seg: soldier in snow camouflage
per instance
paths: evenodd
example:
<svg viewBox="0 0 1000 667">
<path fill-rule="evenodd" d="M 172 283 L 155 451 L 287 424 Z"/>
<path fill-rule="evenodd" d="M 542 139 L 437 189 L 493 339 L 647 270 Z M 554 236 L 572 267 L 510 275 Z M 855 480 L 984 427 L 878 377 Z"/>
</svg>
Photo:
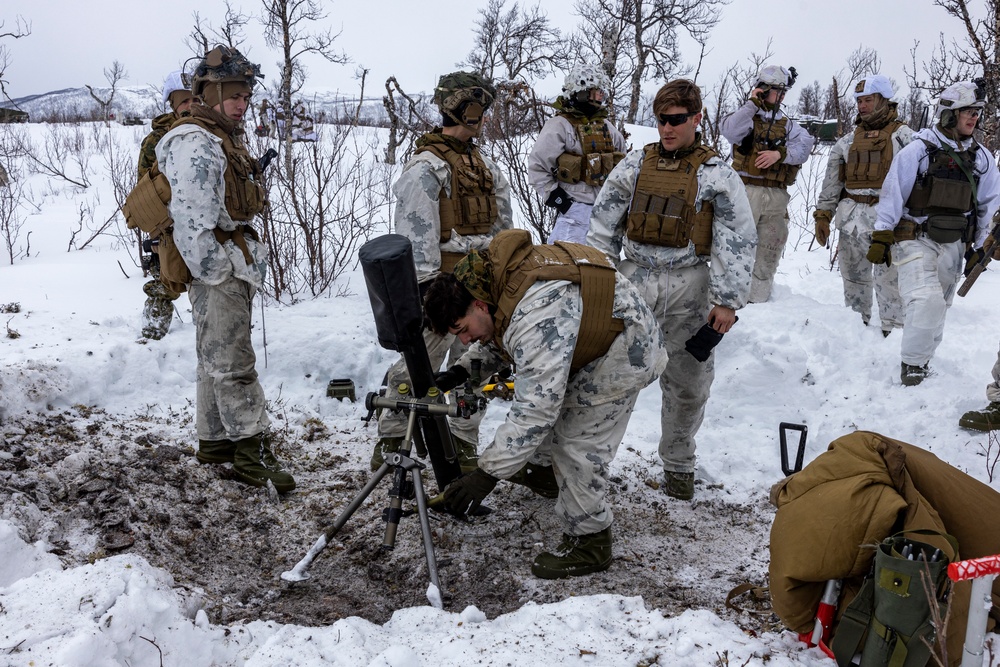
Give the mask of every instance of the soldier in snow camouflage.
<svg viewBox="0 0 1000 667">
<path fill-rule="evenodd" d="M 194 97 L 185 83 L 185 75 L 180 71 L 174 71 L 167 76 L 164 83 L 162 94 L 164 104 L 169 104 L 172 110 L 156 117 L 151 121 L 151 131 L 144 139 L 141 145 L 137 169 L 137 173 L 140 178 L 156 163 L 155 149 L 160 140 L 167 132 L 176 120 L 188 114 Z M 143 290 L 147 297 L 142 314 L 142 336 L 148 339 L 159 340 L 168 333 L 174 310 L 173 302 L 179 297 L 178 293 L 169 289 L 160 281 L 159 270 L 159 259 L 156 246 L 152 246 L 149 258 L 149 269 L 152 279 L 143 284 Z"/>
<path fill-rule="evenodd" d="M 509 182 L 496 164 L 481 153 L 473 141 L 481 130 L 483 117 L 493 100 L 494 90 L 490 82 L 477 74 L 458 72 L 442 76 L 435 93 L 435 100 L 442 114 L 442 126 L 418 139 L 416 153 L 403 169 L 392 190 L 397 200 L 394 222 L 396 232 L 411 241 L 418 282 L 424 287 L 439 273 L 451 271 L 457 260 L 471 250 L 485 248 L 496 233 L 513 225 Z M 370 461 L 371 470 L 377 470 L 383 461 L 383 453 L 397 450 L 406 432 L 406 416 L 383 410 L 378 425 L 379 439 Z M 470 469 L 475 466 L 479 426 L 483 414 L 476 414 L 470 419 L 451 420 L 452 431 L 463 468 Z M 468 349 L 451 334 L 439 335 L 426 329 L 424 339 L 432 367 L 437 370 L 447 357 L 452 363 Z M 405 363 L 400 359 L 386 372 L 387 397 L 397 397 L 400 383 L 410 383 Z"/>
<path fill-rule="evenodd" d="M 474 266 L 457 266 L 455 275 L 441 275 L 429 288 L 425 301 L 426 313 L 436 331 L 453 333 L 465 344 L 475 341 L 488 344 L 487 349 L 512 361 L 517 371 L 513 402 L 503 424 L 480 456 L 479 469 L 448 485 L 443 497 L 447 508 L 461 514 L 480 502 L 501 479 L 515 481 L 525 467 L 554 476 L 559 495 L 554 508 L 564 527 L 562 544 L 553 552 L 543 552 L 533 561 L 532 572 L 543 579 L 573 576 L 603 570 L 610 566 L 612 510 L 607 500 L 608 469 L 622 439 L 638 393 L 661 373 L 667 360 L 656 319 L 635 287 L 608 265 L 614 280 L 606 288 L 614 295 L 610 315 L 623 323 L 623 328 L 603 354 L 574 371 L 574 358 L 586 328 L 583 324 L 588 302 L 584 287 L 569 280 L 539 279 L 528 287 L 510 314 L 504 331 L 495 319 L 508 272 L 497 248 L 501 241 L 515 234 L 524 234 L 523 250 L 531 245 L 526 231 L 503 231 L 490 247 L 487 261 Z M 458 364 L 467 365 L 469 357 L 463 357 Z M 572 243 L 563 248 L 583 248 Z M 607 331 L 607 320 L 599 323 Z"/>
<path fill-rule="evenodd" d="M 624 248 L 625 259 L 619 265 L 620 272 L 634 282 L 657 317 L 670 358 L 660 380 L 662 396 L 660 455 L 665 472 L 666 494 L 686 501 L 694 497 L 695 435 L 702 421 L 714 374 L 714 354 L 701 363 L 685 349 L 685 344 L 708 322 L 719 335 L 727 332 L 736 320 L 735 311 L 747 304 L 757 239 L 754 222 L 743 184 L 734 170 L 702 142 L 697 128 L 702 116 L 700 91 L 691 81 L 677 80 L 662 87 L 653 100 L 661 141 L 630 153 L 612 172 L 595 202 L 587 244 L 606 252 L 617 263 Z"/>
</svg>

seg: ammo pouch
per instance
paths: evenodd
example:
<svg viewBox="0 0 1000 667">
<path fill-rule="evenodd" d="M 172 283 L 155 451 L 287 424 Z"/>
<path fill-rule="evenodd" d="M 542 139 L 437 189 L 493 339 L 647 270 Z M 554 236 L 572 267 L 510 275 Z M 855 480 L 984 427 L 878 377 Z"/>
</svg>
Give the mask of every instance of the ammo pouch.
<svg viewBox="0 0 1000 667">
<path fill-rule="evenodd" d="M 565 152 L 558 156 L 556 163 L 556 170 L 555 177 L 558 181 L 570 184 L 578 183 L 581 180 L 583 172 L 583 156 L 576 154 Z"/>
<path fill-rule="evenodd" d="M 966 233 L 969 228 L 969 220 L 965 215 L 955 214 L 939 214 L 929 216 L 924 225 L 927 236 L 935 242 L 944 244 L 962 240 L 966 240 Z"/>
<path fill-rule="evenodd" d="M 557 158 L 555 176 L 556 180 L 564 183 L 573 184 L 583 181 L 587 186 L 601 187 L 612 170 L 624 157 L 624 153 L 615 151 L 602 153 L 594 152 L 583 156 L 571 153 L 563 153 Z"/>
<path fill-rule="evenodd" d="M 831 645 L 839 667 L 849 667 L 856 651 L 861 647 L 860 667 L 922 667 L 928 663 L 936 637 L 932 609 L 937 606 L 941 623 L 946 615 L 950 588 L 946 570 L 951 559 L 929 544 L 905 538 L 903 533 L 935 535 L 945 538 L 953 548 L 953 556 L 957 558 L 957 543 L 953 537 L 929 530 L 912 530 L 888 537 L 877 547 L 872 574 L 866 578 L 861 590 L 845 611 Z"/>
<path fill-rule="evenodd" d="M 155 165 L 146 171 L 126 198 L 122 211 L 129 229 L 139 228 L 153 239 L 157 238 L 172 225 L 167 206 L 171 198 L 171 192 L 168 180 Z"/>
</svg>

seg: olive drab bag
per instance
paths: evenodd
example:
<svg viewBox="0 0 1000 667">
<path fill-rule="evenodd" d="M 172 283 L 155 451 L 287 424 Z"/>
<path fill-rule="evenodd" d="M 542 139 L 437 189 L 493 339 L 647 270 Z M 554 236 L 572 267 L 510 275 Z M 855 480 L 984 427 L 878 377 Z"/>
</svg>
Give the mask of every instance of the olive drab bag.
<svg viewBox="0 0 1000 667">
<path fill-rule="evenodd" d="M 936 638 L 933 609 L 937 606 L 939 623 L 943 623 L 947 611 L 950 582 L 947 576 L 947 565 L 958 556 L 957 542 L 954 537 L 931 530 L 909 530 L 890 536 L 878 545 L 871 574 L 866 578 L 861 590 L 844 612 L 831 645 L 839 667 L 848 667 L 857 651 L 861 647 L 860 667 L 922 667 L 928 664 Z M 906 534 L 940 535 L 952 546 L 953 553 L 949 555 L 928 544 L 907 538 Z"/>
<path fill-rule="evenodd" d="M 153 239 L 159 239 L 157 250 L 160 262 L 160 280 L 170 290 L 177 293 L 185 292 L 193 277 L 173 241 L 172 230 L 173 223 L 169 215 L 168 205 L 172 196 L 168 180 L 159 170 L 158 164 L 154 162 L 150 168 L 140 178 L 137 184 L 126 198 L 122 211 L 129 229 L 139 228 Z"/>
</svg>

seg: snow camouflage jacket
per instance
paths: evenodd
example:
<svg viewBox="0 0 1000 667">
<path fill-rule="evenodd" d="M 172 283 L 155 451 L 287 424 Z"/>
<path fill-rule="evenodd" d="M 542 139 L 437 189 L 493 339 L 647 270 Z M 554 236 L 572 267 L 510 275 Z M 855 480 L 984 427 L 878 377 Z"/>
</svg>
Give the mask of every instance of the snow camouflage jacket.
<svg viewBox="0 0 1000 667">
<path fill-rule="evenodd" d="M 168 179 L 172 194 L 169 210 L 173 223 L 173 239 L 193 278 L 209 285 L 219 285 L 232 275 L 258 288 L 262 286 L 266 273 L 267 246 L 247 236 L 246 241 L 252 261 L 248 264 L 241 250 L 230 240 L 220 246 L 212 230 L 217 227 L 225 231 L 233 231 L 237 225 L 226 211 L 224 175 L 227 165 L 221 139 L 196 124 L 185 124 L 169 131 L 157 145 L 156 152 L 159 169 Z"/>
<path fill-rule="evenodd" d="M 912 136 L 914 140 L 897 154 L 884 181 L 876 214 L 875 230 L 893 230 L 902 217 L 920 223 L 926 220 L 926 216 L 910 216 L 905 204 L 919 175 L 927 169 L 929 163 L 927 145 L 916 139 L 924 139 L 938 146 L 946 144 L 958 152 L 967 150 L 976 141 L 972 139 L 956 142 L 943 136 L 938 128 L 924 128 Z M 992 218 L 1000 205 L 1000 176 L 995 159 L 989 151 L 981 147 L 976 153 L 975 174 L 978 178 L 977 194 L 975 247 L 981 247 L 989 231 Z"/>
<path fill-rule="evenodd" d="M 172 112 L 168 112 L 155 117 L 151 122 L 152 131 L 145 137 L 141 145 L 137 171 L 137 176 L 140 177 L 156 163 L 156 158 L 155 147 L 177 119 L 177 116 Z"/>
<path fill-rule="evenodd" d="M 708 262 L 710 267 L 709 299 L 712 304 L 738 309 L 747 304 L 757 243 L 757 233 L 744 185 L 734 170 L 719 157 L 712 157 L 698 168 L 696 206 L 699 211 L 703 202 L 711 202 L 714 207 L 711 253 L 707 256 L 697 256 L 693 242 L 681 249 L 635 242 L 625 236 L 627 216 L 644 154 L 642 149 L 630 152 L 610 175 L 595 201 L 587 243 L 603 251 L 618 263 L 623 249 L 626 258 L 643 267 L 665 272 L 674 267 L 688 267 Z"/>
<path fill-rule="evenodd" d="M 722 134 L 730 144 L 739 145 L 753 128 L 754 115 L 760 116 L 766 125 L 772 116 L 772 111 L 762 109 L 757 107 L 753 102 L 748 100 L 740 107 L 720 121 L 720 130 Z M 813 137 L 808 132 L 789 118 L 786 129 L 787 133 L 785 148 L 786 154 L 782 162 L 789 165 L 803 165 L 808 158 L 814 142 Z M 787 117 L 779 108 L 774 113 L 775 120 Z"/>
<path fill-rule="evenodd" d="M 829 154 L 823 185 L 816 204 L 816 209 L 829 211 L 834 214 L 836 228 L 843 233 L 851 235 L 870 235 L 874 228 L 876 212 L 875 205 L 870 205 L 842 196 L 844 185 L 840 171 L 854 140 L 855 132 L 851 131 L 835 143 Z M 901 149 L 913 140 L 914 132 L 906 125 L 901 125 L 891 135 L 894 159 Z M 853 194 L 865 196 L 880 196 L 880 189 L 870 188 L 848 190 Z"/>
<path fill-rule="evenodd" d="M 447 162 L 429 152 L 423 152 L 410 159 L 403 168 L 402 173 L 393 186 L 393 192 L 397 199 L 394 221 L 395 232 L 411 240 L 418 282 L 422 283 L 435 277 L 441 268 L 441 251 L 467 254 L 471 249 L 481 250 L 487 248 L 492 237 L 499 231 L 512 228 L 512 210 L 510 198 L 510 184 L 497 165 L 485 155 L 481 157 L 493 174 L 498 212 L 496 224 L 489 234 L 462 236 L 453 230 L 448 242 L 441 244 L 439 197 L 442 190 L 451 195 L 452 178 L 450 167 Z"/>
<path fill-rule="evenodd" d="M 583 155 L 584 151 L 577 130 L 569 120 L 560 114 L 546 121 L 527 159 L 529 183 L 544 202 L 557 186 L 561 186 L 574 201 L 586 204 L 593 204 L 600 188 L 588 185 L 582 181 L 575 183 L 566 183 L 557 181 L 554 174 L 559 156 L 566 152 Z M 626 152 L 626 140 L 610 121 L 604 118 L 603 122 L 612 139 L 616 151 Z"/>
<path fill-rule="evenodd" d="M 583 302 L 579 286 L 565 281 L 539 281 L 528 290 L 514 311 L 502 342 L 517 370 L 513 401 L 505 421 L 497 430 L 493 442 L 480 453 L 479 467 L 493 476 L 505 479 L 517 472 L 540 446 L 551 437 L 553 427 L 563 411 L 581 407 L 595 407 L 612 403 L 653 382 L 665 369 L 667 357 L 659 326 L 639 291 L 624 277 L 616 272 L 613 317 L 624 319 L 624 329 L 606 354 L 570 376 L 571 365 L 583 311 Z M 495 346 L 475 346 L 459 361 L 464 367 L 483 349 L 495 351 Z"/>
</svg>

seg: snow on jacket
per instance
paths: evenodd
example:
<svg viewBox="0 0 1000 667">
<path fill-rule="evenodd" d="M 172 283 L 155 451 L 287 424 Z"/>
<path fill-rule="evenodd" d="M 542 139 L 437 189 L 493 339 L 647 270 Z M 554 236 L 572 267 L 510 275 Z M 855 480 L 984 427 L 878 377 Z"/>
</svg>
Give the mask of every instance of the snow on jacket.
<svg viewBox="0 0 1000 667">
<path fill-rule="evenodd" d="M 493 174 L 498 212 L 497 220 L 489 234 L 463 236 L 452 230 L 449 241 L 441 245 L 439 197 L 443 189 L 447 196 L 451 196 L 452 176 L 449 164 L 429 151 L 416 155 L 407 162 L 393 187 L 393 192 L 397 199 L 394 221 L 395 231 L 411 240 L 418 283 L 433 279 L 440 271 L 442 251 L 466 254 L 473 249 L 482 250 L 488 247 L 490 241 L 499 231 L 512 228 L 512 210 L 510 198 L 510 183 L 495 163 L 483 154 L 482 159 Z"/>
<path fill-rule="evenodd" d="M 700 210 L 703 202 L 711 202 L 714 207 L 711 251 L 709 256 L 697 256 L 693 242 L 681 249 L 637 242 L 625 237 L 627 216 L 645 151 L 641 149 L 629 153 L 612 171 L 598 196 L 593 209 L 587 244 L 606 252 L 617 264 L 623 249 L 626 258 L 643 267 L 665 272 L 673 267 L 688 267 L 708 262 L 710 266 L 709 300 L 712 304 L 738 309 L 747 304 L 757 242 L 757 232 L 744 185 L 731 166 L 718 157 L 710 158 L 697 169 L 698 190 L 695 209 Z"/>
<path fill-rule="evenodd" d="M 248 265 L 241 250 L 230 239 L 220 246 L 212 230 L 217 227 L 225 231 L 233 231 L 237 225 L 226 211 L 224 175 L 227 163 L 220 138 L 195 124 L 185 124 L 171 130 L 157 143 L 156 152 L 159 169 L 167 178 L 171 187 L 170 215 L 173 221 L 173 238 L 178 250 L 195 279 L 209 285 L 219 285 L 232 275 L 258 288 L 262 285 L 266 274 L 267 246 L 246 236 L 247 245 L 253 260 Z"/>
<path fill-rule="evenodd" d="M 579 286 L 566 281 L 539 281 L 528 290 L 515 309 L 502 341 L 503 347 L 513 360 L 517 373 L 513 400 L 505 421 L 497 430 L 493 442 L 480 453 L 479 466 L 491 475 L 505 479 L 517 472 L 548 437 L 561 412 L 577 407 L 609 404 L 656 380 L 665 368 L 667 357 L 659 327 L 641 294 L 626 278 L 616 272 L 613 316 L 624 320 L 624 329 L 606 354 L 578 371 L 571 378 L 570 371 L 583 311 L 583 302 Z"/>
<path fill-rule="evenodd" d="M 566 183 L 557 181 L 554 174 L 558 157 L 566 152 L 583 155 L 584 151 L 577 130 L 569 120 L 560 114 L 546 121 L 528 157 L 528 182 L 544 202 L 557 186 L 561 186 L 574 201 L 586 204 L 593 204 L 600 189 L 600 186 L 591 186 L 582 181 L 575 183 Z M 604 123 L 612 139 L 616 151 L 624 153 L 627 148 L 625 139 L 609 120 L 605 119 Z"/>
<path fill-rule="evenodd" d="M 948 145 L 958 153 L 969 149 L 975 141 L 971 138 L 958 142 L 947 139 L 937 127 L 922 129 L 914 135 L 914 140 L 897 154 L 884 181 L 878 206 L 875 230 L 890 230 L 895 228 L 901 217 L 919 223 L 926 221 L 926 216 L 911 216 L 905 204 L 919 175 L 926 171 L 929 165 L 928 149 L 924 142 L 916 139 L 924 139 L 937 146 Z M 1000 203 L 1000 177 L 995 159 L 988 150 L 981 146 L 976 153 L 975 175 L 979 177 L 977 190 L 976 225 L 975 247 L 981 247 L 989 232 L 991 220 Z"/>
<path fill-rule="evenodd" d="M 816 204 L 816 209 L 835 212 L 835 227 L 843 233 L 856 235 L 869 234 L 873 231 L 875 216 L 875 206 L 862 203 L 846 197 L 841 198 L 841 194 L 844 189 L 844 182 L 841 178 L 840 167 L 845 163 L 856 134 L 852 131 L 839 139 L 831 149 L 828 159 L 822 188 Z M 908 125 L 900 125 L 892 134 L 890 139 L 893 150 L 893 160 L 903 147 L 912 142 L 914 135 L 913 131 Z M 880 188 L 860 188 L 847 190 L 852 194 L 864 196 L 880 196 Z"/>
<path fill-rule="evenodd" d="M 720 132 L 732 145 L 739 145 L 743 140 L 753 129 L 753 120 L 755 115 L 760 116 L 766 124 L 771 121 L 772 115 L 775 122 L 786 116 L 780 108 L 774 111 L 765 110 L 757 107 L 752 101 L 748 100 L 743 105 L 720 121 Z M 789 118 L 786 127 L 786 156 L 781 162 L 790 165 L 803 165 L 808 158 L 814 144 L 814 138 L 804 129 L 793 120 Z"/>
</svg>

